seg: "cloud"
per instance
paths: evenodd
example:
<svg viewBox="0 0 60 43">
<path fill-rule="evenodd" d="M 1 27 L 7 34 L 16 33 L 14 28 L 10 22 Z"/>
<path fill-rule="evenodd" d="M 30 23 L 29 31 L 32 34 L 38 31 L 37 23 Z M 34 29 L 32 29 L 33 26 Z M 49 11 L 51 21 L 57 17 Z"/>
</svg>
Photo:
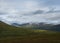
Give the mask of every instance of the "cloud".
<svg viewBox="0 0 60 43">
<path fill-rule="evenodd" d="M 45 12 L 48 13 L 60 13 L 60 10 L 56 10 L 56 8 L 50 8 L 49 11 Z"/>
<path fill-rule="evenodd" d="M 38 10 L 34 12 L 32 13 L 34 14 L 43 14 L 45 12 L 42 10 Z"/>
<path fill-rule="evenodd" d="M 59 6 L 60 4 L 60 0 L 41 0 L 43 3 L 43 5 L 48 6 Z"/>
<path fill-rule="evenodd" d="M 5 12 L 3 13 L 4 12 L 0 12 L 0 16 L 1 15 L 7 14 Z"/>
<path fill-rule="evenodd" d="M 57 0 L 4 0 L 6 1 L 2 0 L 4 1 L 0 1 L 0 20 L 4 21 L 5 22 L 10 24 L 11 23 L 15 23 L 16 22 L 21 24 L 22 23 L 35 22 L 42 22 L 55 23 L 60 23 L 60 19 L 59 21 L 60 17 L 60 14 L 59 16 L 60 12 L 60 5 L 59 7 L 60 4 L 59 3 L 60 1 L 59 0 L 55 1 Z M 51 3 L 52 3 L 52 4 L 51 5 Z M 59 2 L 58 2 L 58 1 L 59 1 Z"/>
</svg>

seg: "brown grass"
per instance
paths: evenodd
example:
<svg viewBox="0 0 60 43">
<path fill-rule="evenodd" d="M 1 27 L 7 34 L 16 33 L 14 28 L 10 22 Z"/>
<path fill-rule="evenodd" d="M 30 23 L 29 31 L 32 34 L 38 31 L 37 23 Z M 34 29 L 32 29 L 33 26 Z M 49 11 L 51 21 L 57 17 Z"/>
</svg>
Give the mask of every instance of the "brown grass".
<svg viewBox="0 0 60 43">
<path fill-rule="evenodd" d="M 0 43 L 60 43 L 60 35 L 52 34 L 54 35 L 43 34 L 41 35 L 31 35 L 18 37 L 8 37 L 0 39 Z"/>
</svg>

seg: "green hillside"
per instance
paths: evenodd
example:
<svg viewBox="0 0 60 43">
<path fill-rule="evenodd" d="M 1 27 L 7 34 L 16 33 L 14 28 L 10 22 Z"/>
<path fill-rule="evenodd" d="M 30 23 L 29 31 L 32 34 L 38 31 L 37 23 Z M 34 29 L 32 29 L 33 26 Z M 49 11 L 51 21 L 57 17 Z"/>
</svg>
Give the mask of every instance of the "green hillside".
<svg viewBox="0 0 60 43">
<path fill-rule="evenodd" d="M 6 24 L 2 22 L 0 22 L 0 43 L 60 43 L 60 32 L 56 32 L 45 30 L 33 30 L 28 28 L 28 29 L 24 27 L 17 27 Z"/>
<path fill-rule="evenodd" d="M 33 31 L 28 29 L 26 29 L 22 27 L 17 27 L 6 24 L 2 22 L 0 22 L 0 35 L 1 37 L 6 36 L 16 36 L 25 35 L 29 35 L 27 34 L 33 33 Z"/>
</svg>

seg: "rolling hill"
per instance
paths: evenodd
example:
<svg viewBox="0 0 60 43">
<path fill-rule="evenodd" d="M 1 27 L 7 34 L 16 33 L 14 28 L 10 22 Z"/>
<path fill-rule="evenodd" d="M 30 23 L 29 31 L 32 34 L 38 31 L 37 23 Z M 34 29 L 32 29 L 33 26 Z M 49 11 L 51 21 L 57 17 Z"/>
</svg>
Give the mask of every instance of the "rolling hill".
<svg viewBox="0 0 60 43">
<path fill-rule="evenodd" d="M 9 25 L 5 23 L 0 21 L 0 43 L 60 43 L 60 32 L 57 32 L 45 30 L 36 29 L 38 30 L 32 30 L 30 27 L 30 30 L 28 26 L 28 28 L 24 27 L 17 27 L 10 25 Z"/>
<path fill-rule="evenodd" d="M 22 27 L 18 27 L 12 26 L 0 21 L 0 35 L 1 37 L 6 36 L 14 36 L 27 35 L 33 33 L 33 31 L 29 29 L 26 29 Z"/>
</svg>

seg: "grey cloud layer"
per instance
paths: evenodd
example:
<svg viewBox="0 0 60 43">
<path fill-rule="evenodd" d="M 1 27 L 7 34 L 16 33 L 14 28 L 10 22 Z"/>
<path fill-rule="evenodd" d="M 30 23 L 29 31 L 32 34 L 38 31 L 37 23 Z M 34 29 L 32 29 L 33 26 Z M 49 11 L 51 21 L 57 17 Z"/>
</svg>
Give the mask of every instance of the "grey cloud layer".
<svg viewBox="0 0 60 43">
<path fill-rule="evenodd" d="M 54 10 L 53 13 L 48 11 L 45 12 L 44 10 L 43 12 L 40 12 L 41 10 L 40 11 L 38 10 L 38 12 L 36 11 L 35 12 L 30 12 L 30 13 L 28 13 L 28 14 L 26 13 L 27 15 L 24 15 L 24 14 L 14 14 L 14 15 L 12 15 L 11 14 L 9 15 L 7 14 L 7 16 L 5 14 L 0 17 L 4 20 L 5 19 L 5 21 L 10 21 L 10 22 L 20 22 L 20 23 L 27 23 L 27 22 L 53 22 L 54 21 L 54 22 L 57 21 L 58 22 L 60 18 L 60 13 L 56 13 Z M 58 10 L 57 12 L 59 12 Z M 49 12 L 48 14 L 47 12 Z M 37 12 L 37 13 L 36 12 Z M 54 12 L 55 12 L 55 13 Z M 4 16 L 5 15 L 5 16 Z"/>
<path fill-rule="evenodd" d="M 14 1 L 14 3 L 13 2 L 9 2 L 10 0 L 8 2 L 7 1 L 0 1 L 1 3 L 0 3 L 0 20 L 4 21 L 4 22 L 7 22 L 7 23 L 17 22 L 17 23 L 27 23 L 27 22 L 48 22 L 48 23 L 60 23 L 60 9 L 59 8 L 60 6 L 57 5 L 60 5 L 59 3 L 60 1 L 59 0 L 56 1 L 56 0 L 36 0 L 35 1 L 34 0 L 33 1 L 31 0 L 31 1 L 24 1 L 24 3 L 22 3 L 23 1 L 21 1 L 21 3 L 19 2 L 18 1 L 20 1 L 20 0 L 17 1 L 15 0 L 15 1 L 13 0 Z M 52 2 L 53 4 L 51 4 Z M 14 4 L 14 3 L 16 3 Z M 53 6 L 55 6 L 53 7 Z M 12 0 L 11 1 L 12 1 Z M 59 1 L 59 2 L 58 1 Z M 8 2 L 9 2 L 9 3 Z M 18 2 L 18 3 L 17 2 Z M 11 4 L 12 3 L 12 4 Z M 15 4 L 16 4 L 16 5 Z M 56 5 L 55 5 L 56 4 Z M 13 5 L 13 6 L 12 6 Z M 56 7 L 55 7 L 56 6 Z"/>
</svg>

